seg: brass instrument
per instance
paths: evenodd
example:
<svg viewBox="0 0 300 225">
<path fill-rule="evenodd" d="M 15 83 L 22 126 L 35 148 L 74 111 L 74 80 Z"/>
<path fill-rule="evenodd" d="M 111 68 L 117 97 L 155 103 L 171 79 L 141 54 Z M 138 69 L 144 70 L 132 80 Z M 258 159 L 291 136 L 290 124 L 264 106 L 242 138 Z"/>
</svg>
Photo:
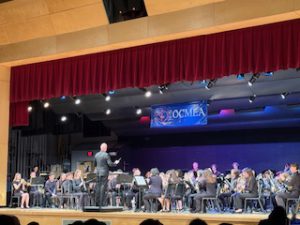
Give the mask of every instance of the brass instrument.
<svg viewBox="0 0 300 225">
<path fill-rule="evenodd" d="M 226 193 L 230 192 L 232 188 L 231 189 L 231 184 L 229 180 L 226 178 L 224 178 L 223 183 L 223 185 L 220 191 L 220 193 Z"/>
<path fill-rule="evenodd" d="M 26 186 L 28 186 L 26 187 L 31 186 L 31 182 L 32 181 L 28 182 L 24 179 L 20 179 L 22 180 L 20 181 L 22 185 Z"/>
<path fill-rule="evenodd" d="M 85 182 L 81 176 L 81 182 L 80 186 L 83 186 L 84 191 L 85 191 L 86 193 L 87 189 Z"/>
<path fill-rule="evenodd" d="M 234 191 L 241 193 L 243 193 L 245 191 L 246 185 L 246 180 L 241 176 L 240 176 L 237 181 L 236 190 Z"/>
</svg>

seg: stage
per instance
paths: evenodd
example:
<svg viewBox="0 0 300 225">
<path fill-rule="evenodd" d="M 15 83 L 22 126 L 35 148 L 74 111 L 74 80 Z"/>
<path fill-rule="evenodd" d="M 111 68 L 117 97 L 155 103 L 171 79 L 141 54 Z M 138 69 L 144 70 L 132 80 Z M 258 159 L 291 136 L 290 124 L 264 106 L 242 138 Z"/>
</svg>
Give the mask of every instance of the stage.
<svg viewBox="0 0 300 225">
<path fill-rule="evenodd" d="M 84 220 L 94 218 L 107 222 L 112 225 L 138 225 L 142 221 L 149 218 L 159 219 L 164 225 L 187 225 L 189 221 L 195 218 L 200 218 L 205 220 L 210 225 L 215 225 L 224 222 L 231 223 L 235 225 L 258 224 L 259 220 L 267 218 L 268 214 L 218 214 L 192 214 L 188 212 L 178 213 L 149 213 L 125 211 L 121 212 L 98 213 L 92 212 L 85 212 L 73 210 L 57 209 L 20 209 L 2 208 L 0 210 L 0 214 L 8 214 L 17 216 L 20 220 L 22 225 L 27 225 L 29 222 L 34 221 L 39 222 L 40 225 L 67 225 L 73 220 Z"/>
</svg>

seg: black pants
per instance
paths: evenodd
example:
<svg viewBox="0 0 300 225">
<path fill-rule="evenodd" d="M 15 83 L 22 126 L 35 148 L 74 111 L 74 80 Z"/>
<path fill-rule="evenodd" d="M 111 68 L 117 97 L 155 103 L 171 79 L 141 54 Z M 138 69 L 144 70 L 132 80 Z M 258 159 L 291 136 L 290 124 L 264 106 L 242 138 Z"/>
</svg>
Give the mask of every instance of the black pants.
<svg viewBox="0 0 300 225">
<path fill-rule="evenodd" d="M 283 192 L 278 192 L 275 197 L 276 202 L 278 206 L 282 206 L 284 209 L 286 206 L 286 204 L 285 203 L 287 198 L 298 198 L 299 194 L 300 193 L 294 192 L 289 193 Z"/>
<path fill-rule="evenodd" d="M 230 208 L 231 206 L 232 201 L 231 198 L 232 193 L 230 192 L 226 192 L 219 195 L 220 202 L 221 201 L 223 209 L 226 207 Z"/>
<path fill-rule="evenodd" d="M 38 191 L 30 191 L 29 196 L 30 194 L 30 200 L 31 204 L 29 204 L 33 207 L 34 206 L 39 206 L 41 207 L 43 203 L 43 195 Z"/>
<path fill-rule="evenodd" d="M 161 196 L 160 195 L 152 193 L 146 193 L 143 197 L 145 208 L 146 211 L 150 212 L 151 210 L 151 201 L 153 201 L 153 210 L 155 213 L 158 209 L 157 198 Z"/>
<path fill-rule="evenodd" d="M 245 198 L 254 198 L 258 196 L 258 194 L 254 193 L 236 193 L 233 198 L 234 204 L 235 209 L 243 209 L 243 205 Z"/>
<path fill-rule="evenodd" d="M 97 206 L 104 206 L 105 199 L 105 195 L 107 188 L 108 180 L 108 176 L 97 176 L 97 178 L 96 183 L 97 181 L 96 188 L 96 202 Z"/>
<path fill-rule="evenodd" d="M 203 192 L 204 193 L 199 193 L 195 195 L 194 200 L 196 208 L 195 210 L 196 212 L 200 212 L 202 209 L 204 213 L 205 211 L 205 203 L 206 205 L 205 201 L 203 206 L 202 203 L 202 199 L 205 198 L 210 197 L 214 197 L 215 195 L 209 193 Z"/>
</svg>

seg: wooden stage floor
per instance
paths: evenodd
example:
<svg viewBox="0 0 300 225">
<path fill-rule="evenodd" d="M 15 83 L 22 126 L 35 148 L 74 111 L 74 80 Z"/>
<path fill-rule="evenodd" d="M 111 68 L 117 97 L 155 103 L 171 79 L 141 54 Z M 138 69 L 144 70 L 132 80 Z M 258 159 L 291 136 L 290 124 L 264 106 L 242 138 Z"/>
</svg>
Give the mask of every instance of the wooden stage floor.
<svg viewBox="0 0 300 225">
<path fill-rule="evenodd" d="M 73 220 L 86 220 L 91 218 L 95 218 L 107 222 L 112 225 L 138 225 L 142 221 L 149 218 L 159 219 L 164 225 L 187 225 L 193 218 L 200 218 L 206 221 L 210 225 L 215 225 L 224 222 L 240 225 L 258 224 L 259 220 L 267 218 L 268 214 L 230 214 L 226 213 L 222 214 L 192 214 L 188 212 L 178 213 L 149 213 L 125 211 L 121 212 L 111 212 L 107 213 L 97 212 L 85 212 L 73 210 L 55 209 L 22 209 L 0 208 L 0 214 L 8 214 L 17 216 L 20 220 L 22 225 L 27 225 L 29 222 L 34 221 L 38 222 L 42 225 L 67 225 Z"/>
</svg>

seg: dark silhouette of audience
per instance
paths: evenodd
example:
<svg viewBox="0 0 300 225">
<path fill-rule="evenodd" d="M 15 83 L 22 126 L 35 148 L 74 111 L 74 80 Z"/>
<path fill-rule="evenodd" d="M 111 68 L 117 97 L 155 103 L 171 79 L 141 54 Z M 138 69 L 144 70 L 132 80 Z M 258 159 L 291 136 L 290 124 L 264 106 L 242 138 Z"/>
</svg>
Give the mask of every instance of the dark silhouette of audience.
<svg viewBox="0 0 300 225">
<path fill-rule="evenodd" d="M 81 225 L 85 224 L 81 221 L 76 221 L 71 224 L 68 225 Z"/>
<path fill-rule="evenodd" d="M 139 224 L 142 225 L 164 225 L 158 220 L 151 219 L 147 219 L 143 221 Z"/>
<path fill-rule="evenodd" d="M 207 223 L 203 220 L 199 219 L 195 219 L 193 220 L 188 224 L 191 225 L 207 225 Z"/>
<path fill-rule="evenodd" d="M 234 224 L 228 223 L 221 223 L 218 225 L 232 225 Z"/>
<path fill-rule="evenodd" d="M 0 218 L 1 224 L 10 225 L 20 225 L 20 222 L 18 218 L 14 216 L 8 215 L 0 215 Z"/>
<path fill-rule="evenodd" d="M 279 206 L 278 206 L 273 209 L 273 210 L 270 214 L 268 218 L 269 219 L 261 220 L 259 223 L 259 225 L 287 225 L 289 224 L 289 220 L 287 216 L 286 211 L 283 207 Z"/>
<path fill-rule="evenodd" d="M 39 223 L 35 222 L 32 222 L 28 223 L 28 225 L 39 225 Z"/>
<path fill-rule="evenodd" d="M 106 225 L 106 223 L 101 221 L 99 221 L 95 219 L 90 219 L 86 221 L 82 224 L 87 225 Z"/>
</svg>

